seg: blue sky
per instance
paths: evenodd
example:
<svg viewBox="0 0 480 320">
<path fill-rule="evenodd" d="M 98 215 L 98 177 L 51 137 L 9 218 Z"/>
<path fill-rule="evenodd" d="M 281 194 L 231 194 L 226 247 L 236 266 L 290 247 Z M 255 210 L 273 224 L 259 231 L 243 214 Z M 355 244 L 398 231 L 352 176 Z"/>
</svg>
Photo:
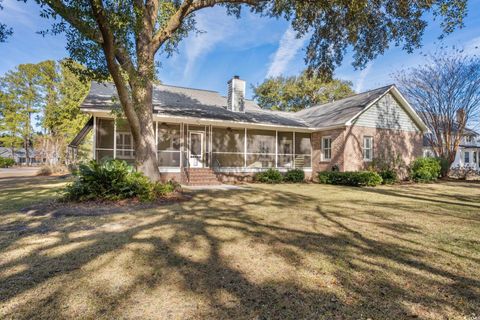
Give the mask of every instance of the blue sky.
<svg viewBox="0 0 480 320">
<path fill-rule="evenodd" d="M 263 18 L 246 12 L 238 19 L 226 15 L 224 8 L 212 8 L 200 12 L 197 16 L 198 28 L 205 32 L 198 34 L 193 34 L 182 42 L 177 53 L 172 58 L 159 57 L 160 62 L 159 77 L 164 83 L 169 84 L 215 90 L 225 94 L 227 81 L 233 75 L 238 75 L 248 83 L 247 97 L 251 97 L 250 84 L 260 83 L 268 76 L 297 74 L 305 67 L 303 57 L 307 39 L 296 39 L 287 21 Z M 14 35 L 6 43 L 0 44 L 0 75 L 22 63 L 37 62 L 48 59 L 60 59 L 68 55 L 65 49 L 66 40 L 61 36 L 51 36 L 43 37 L 35 32 L 48 28 L 50 24 L 47 20 L 40 18 L 38 6 L 31 1 L 25 3 L 14 0 L 3 0 L 4 10 L 0 12 L 0 21 L 14 27 Z M 438 22 L 431 20 L 424 36 L 423 48 L 410 55 L 398 48 L 392 47 L 383 55 L 371 62 L 362 70 L 355 70 L 351 65 L 351 56 L 347 56 L 342 65 L 336 72 L 336 77 L 352 81 L 357 92 L 393 83 L 391 74 L 401 69 L 424 63 L 424 53 L 435 51 L 440 45 L 437 37 L 442 33 Z M 470 1 L 465 27 L 448 36 L 442 44 L 450 46 L 454 45 L 471 53 L 480 53 L 480 31 L 480 1 Z"/>
</svg>

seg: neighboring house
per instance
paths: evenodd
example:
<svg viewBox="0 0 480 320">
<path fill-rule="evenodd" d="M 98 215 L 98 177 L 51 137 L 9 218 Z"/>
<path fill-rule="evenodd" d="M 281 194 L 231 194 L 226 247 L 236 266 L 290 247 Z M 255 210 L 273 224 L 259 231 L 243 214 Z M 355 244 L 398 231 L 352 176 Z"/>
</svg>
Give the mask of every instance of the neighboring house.
<svg viewBox="0 0 480 320">
<path fill-rule="evenodd" d="M 157 84 L 154 88 L 153 102 L 156 130 L 159 168 L 164 179 L 175 179 L 184 183 L 211 183 L 233 179 L 250 178 L 254 173 L 271 168 L 277 168 L 281 171 L 296 168 L 304 170 L 307 177 L 312 177 L 312 173 L 337 168 L 342 171 L 365 170 L 378 155 L 399 155 L 407 165 L 415 158 L 422 155 L 422 137 L 427 127 L 394 85 L 376 89 L 334 102 L 309 108 L 296 113 L 263 110 L 253 101 L 245 99 L 245 81 L 235 77 L 228 82 L 228 97 L 221 96 L 218 92 Z M 134 162 L 135 154 L 132 136 L 125 120 L 115 120 L 110 110 L 117 105 L 116 91 L 113 85 L 93 83 L 89 94 L 81 106 L 82 110 L 91 114 L 93 118 L 69 146 L 74 150 L 89 130 L 94 129 L 94 157 L 98 160 L 108 157 Z"/>
<path fill-rule="evenodd" d="M 0 147 L 0 157 L 9 158 L 13 158 L 16 164 L 22 165 L 26 165 L 27 161 L 26 152 L 24 148 L 15 149 L 13 155 L 11 149 L 6 147 Z M 31 164 L 40 164 L 44 162 L 45 160 L 40 155 L 36 154 L 35 150 L 31 149 L 29 149 L 29 158 L 28 163 Z"/>
<path fill-rule="evenodd" d="M 467 128 L 464 133 L 459 146 L 456 154 L 455 159 L 451 166 L 452 169 L 457 168 L 470 168 L 477 171 L 480 170 L 480 134 L 472 130 Z M 423 156 L 435 156 L 435 154 L 427 139 L 424 139 Z"/>
</svg>

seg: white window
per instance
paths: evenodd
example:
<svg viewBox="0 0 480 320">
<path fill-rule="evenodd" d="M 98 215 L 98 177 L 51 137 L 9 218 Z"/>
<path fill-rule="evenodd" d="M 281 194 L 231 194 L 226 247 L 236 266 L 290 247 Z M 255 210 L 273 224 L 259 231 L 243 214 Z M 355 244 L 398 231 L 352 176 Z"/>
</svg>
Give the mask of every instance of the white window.
<svg viewBox="0 0 480 320">
<path fill-rule="evenodd" d="M 478 161 L 477 157 L 477 153 L 475 150 L 473 153 L 473 163 L 477 163 Z"/>
<path fill-rule="evenodd" d="M 464 153 L 464 160 L 465 164 L 469 164 L 470 162 L 470 152 L 466 151 Z"/>
<path fill-rule="evenodd" d="M 369 136 L 365 136 L 363 139 L 363 160 L 366 161 L 372 161 L 373 157 L 373 137 Z"/>
<path fill-rule="evenodd" d="M 471 136 L 466 136 L 465 140 L 466 140 L 467 143 L 469 143 L 473 142 L 473 137 Z"/>
<path fill-rule="evenodd" d="M 321 147 L 322 153 L 322 161 L 329 161 L 331 160 L 332 150 L 332 142 L 331 137 L 322 137 L 322 143 Z"/>
</svg>

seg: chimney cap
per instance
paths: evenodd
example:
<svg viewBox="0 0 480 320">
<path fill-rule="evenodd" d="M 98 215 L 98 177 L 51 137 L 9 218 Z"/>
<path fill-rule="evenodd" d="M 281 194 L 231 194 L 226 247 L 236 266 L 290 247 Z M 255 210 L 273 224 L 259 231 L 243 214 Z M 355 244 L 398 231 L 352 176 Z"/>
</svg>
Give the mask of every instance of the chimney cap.
<svg viewBox="0 0 480 320">
<path fill-rule="evenodd" d="M 241 78 L 237 75 L 235 75 L 234 74 L 233 79 L 239 79 Z"/>
</svg>

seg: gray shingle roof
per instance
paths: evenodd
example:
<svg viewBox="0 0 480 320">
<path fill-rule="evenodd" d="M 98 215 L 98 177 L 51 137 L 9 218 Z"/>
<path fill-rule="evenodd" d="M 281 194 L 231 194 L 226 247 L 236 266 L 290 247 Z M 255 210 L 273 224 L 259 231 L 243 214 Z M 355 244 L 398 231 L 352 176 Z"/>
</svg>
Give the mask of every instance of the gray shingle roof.
<svg viewBox="0 0 480 320">
<path fill-rule="evenodd" d="M 372 102 L 385 94 L 392 86 L 387 86 L 379 88 L 373 90 L 358 94 L 333 102 L 315 106 L 297 112 L 297 116 L 303 119 L 311 126 L 317 128 L 328 127 L 345 124 L 347 122 L 360 112 Z"/>
<path fill-rule="evenodd" d="M 383 87 L 333 102 L 312 107 L 295 113 L 274 111 L 261 109 L 254 101 L 245 100 L 245 113 L 235 112 L 226 109 L 227 103 L 226 97 L 222 96 L 217 92 L 212 91 L 165 85 L 161 84 L 154 87 L 153 101 L 154 111 L 164 115 L 200 118 L 216 120 L 230 121 L 309 128 L 322 128 L 345 124 L 374 100 L 379 98 L 389 90 L 391 86 Z M 83 109 L 96 108 L 110 109 L 117 95 L 113 84 L 101 84 L 93 82 L 89 94 L 82 105 Z"/>
<path fill-rule="evenodd" d="M 154 90 L 153 99 L 154 111 L 164 115 L 190 117 L 230 121 L 287 126 L 302 127 L 307 127 L 307 124 L 295 114 L 283 112 L 275 112 L 262 109 L 251 100 L 245 100 L 245 113 L 235 112 L 226 109 L 227 103 L 227 98 L 214 91 L 195 89 L 165 85 L 155 85 Z M 93 82 L 89 94 L 82 104 L 82 109 L 95 108 L 101 108 L 110 109 L 113 103 L 112 97 L 117 97 L 116 91 L 113 84 L 101 84 Z"/>
</svg>

